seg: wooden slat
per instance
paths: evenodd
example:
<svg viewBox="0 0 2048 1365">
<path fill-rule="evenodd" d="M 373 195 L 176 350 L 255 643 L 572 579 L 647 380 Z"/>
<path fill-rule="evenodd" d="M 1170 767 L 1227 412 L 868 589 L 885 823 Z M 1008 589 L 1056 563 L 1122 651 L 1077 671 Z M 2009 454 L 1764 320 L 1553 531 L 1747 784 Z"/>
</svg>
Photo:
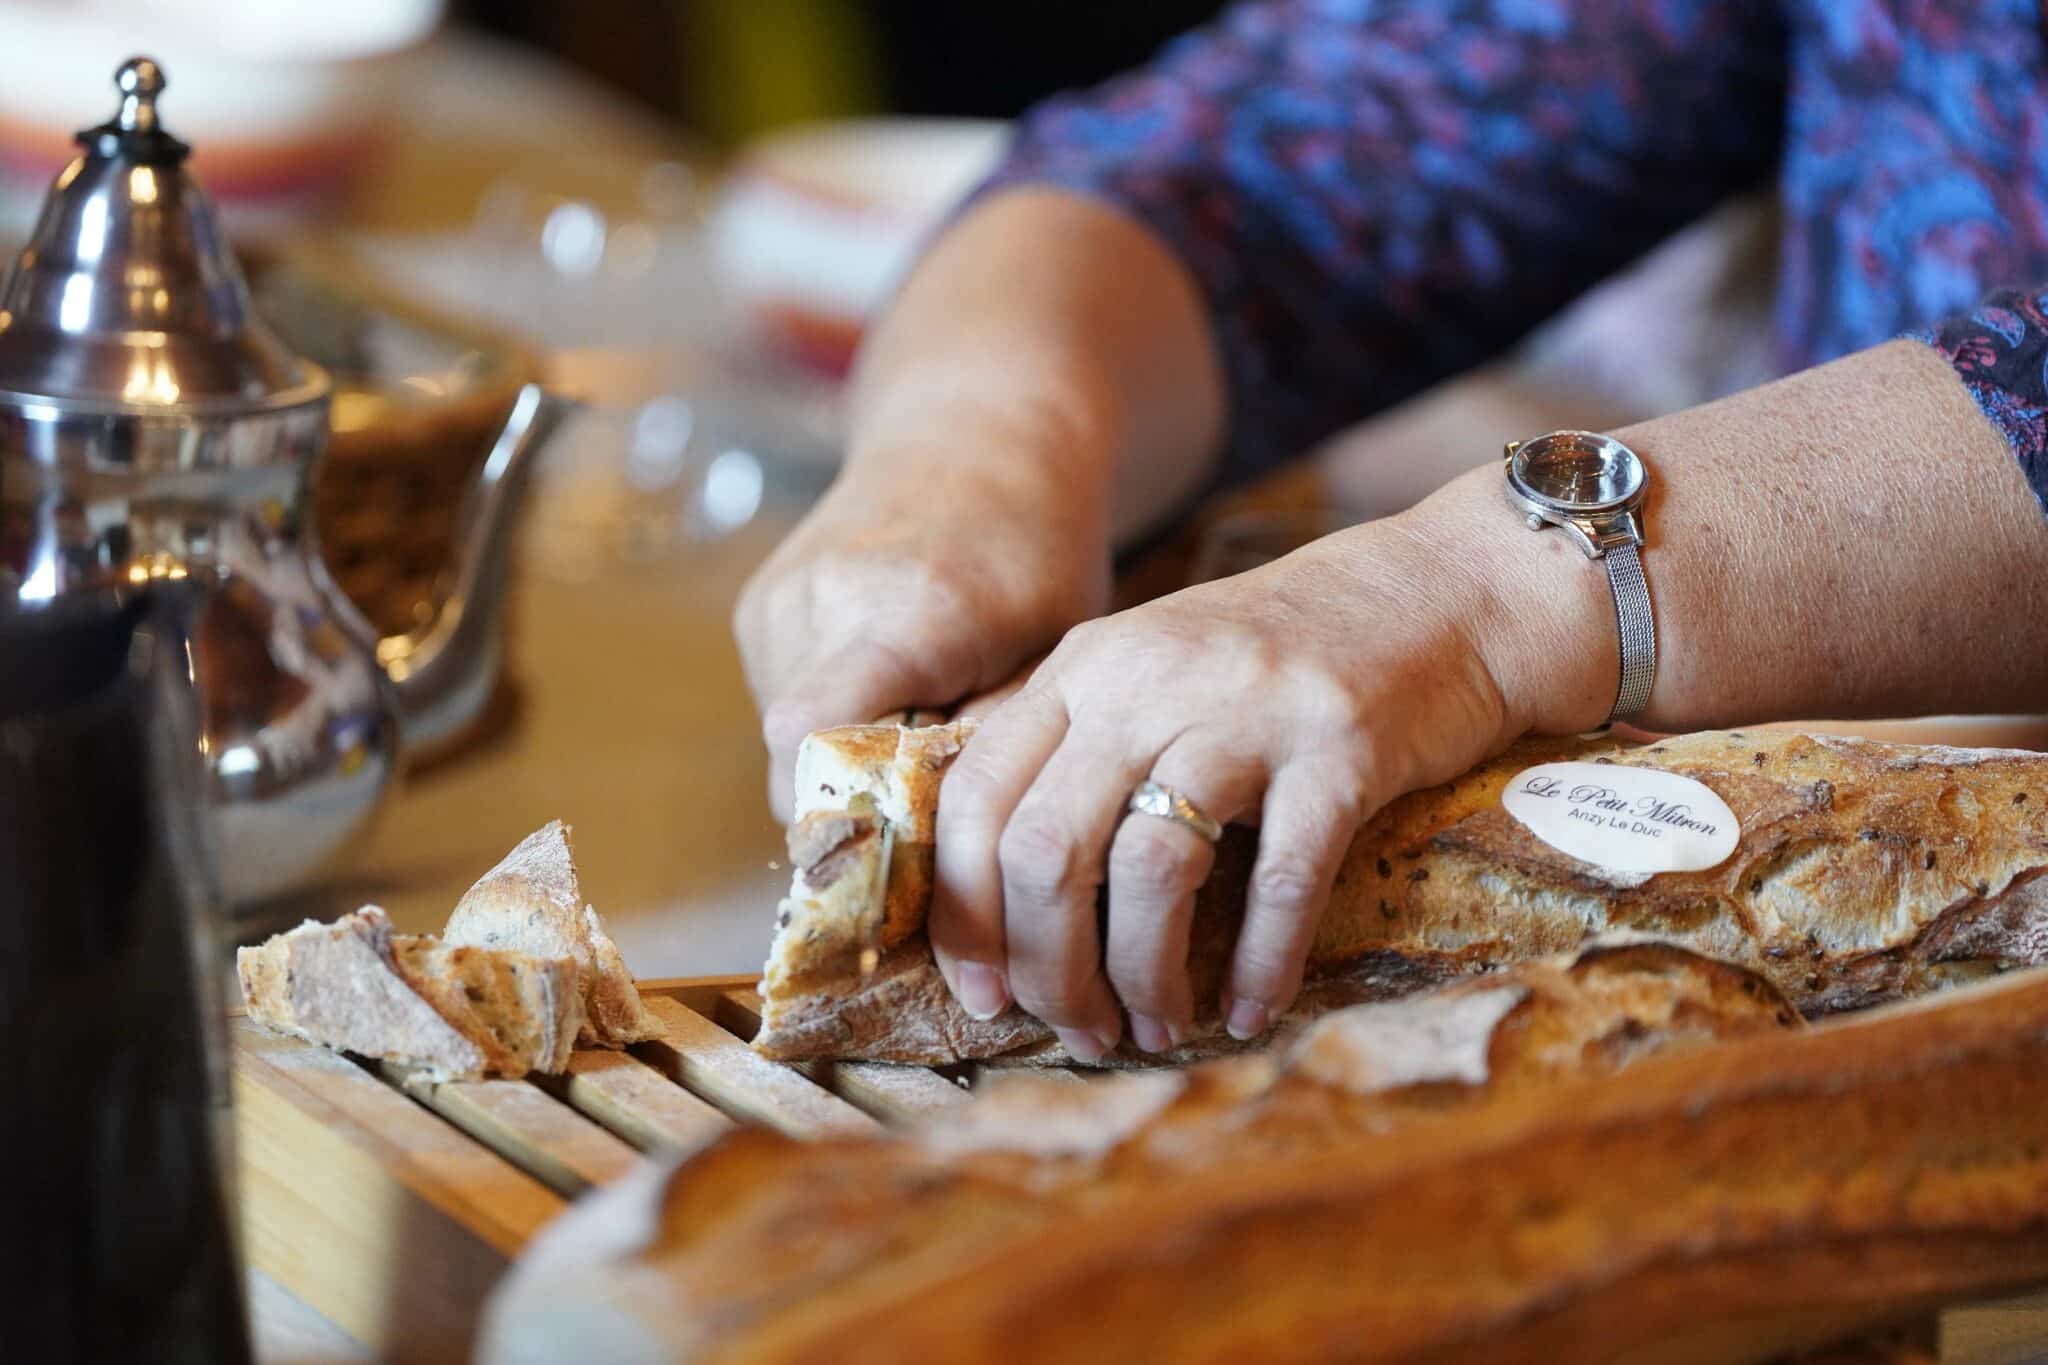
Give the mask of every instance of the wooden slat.
<svg viewBox="0 0 2048 1365">
<path fill-rule="evenodd" d="M 574 1052 L 560 1093 L 569 1103 L 644 1151 L 670 1153 L 693 1151 L 733 1126 L 726 1114 L 640 1060 L 625 1053 L 594 1049 Z"/>
<path fill-rule="evenodd" d="M 384 1062 L 381 1071 L 408 1094 L 565 1197 L 575 1198 L 592 1186 L 606 1183 L 625 1174 L 640 1158 L 633 1148 L 571 1107 L 524 1080 L 435 1081 L 419 1071 Z"/>
<path fill-rule="evenodd" d="M 991 1079 L 1005 1076 L 1026 1075 L 1043 1078 L 1057 1084 L 1081 1085 L 1087 1083 L 1082 1072 L 1058 1067 L 1028 1067 L 1012 1066 L 994 1067 L 978 1064 L 972 1070 L 972 1085 L 977 1088 L 988 1083 Z M 1105 1072 L 1089 1074 L 1109 1074 Z"/>
<path fill-rule="evenodd" d="M 818 1086 L 792 1068 L 762 1058 L 740 1040 L 704 1016 L 668 996 L 652 995 L 645 1002 L 664 1026 L 664 1039 L 635 1046 L 635 1053 L 672 1078 L 736 1116 L 771 1126 L 796 1137 L 870 1135 L 879 1129 L 874 1119 Z"/>
<path fill-rule="evenodd" d="M 643 997 L 663 997 L 675 1000 L 706 1017 L 711 1017 L 715 1014 L 719 997 L 730 990 L 751 990 L 757 983 L 757 977 L 726 975 L 720 976 L 658 979 L 636 983 Z"/>
<path fill-rule="evenodd" d="M 825 1063 L 816 1079 L 857 1106 L 883 1121 L 901 1121 L 935 1113 L 967 1101 L 969 1090 L 926 1068 L 873 1062 Z"/>
<path fill-rule="evenodd" d="M 490 1287 L 526 1242 L 565 1206 L 550 1190 L 342 1056 L 237 1019 L 228 1026 L 233 1046 L 240 1204 L 245 1248 L 252 1264 L 383 1358 L 466 1361 L 478 1309 Z"/>
<path fill-rule="evenodd" d="M 746 985 L 725 989 L 718 993 L 711 1016 L 716 1022 L 744 1040 L 751 1041 L 760 1030 L 763 1005 L 761 998 L 754 986 Z"/>
</svg>

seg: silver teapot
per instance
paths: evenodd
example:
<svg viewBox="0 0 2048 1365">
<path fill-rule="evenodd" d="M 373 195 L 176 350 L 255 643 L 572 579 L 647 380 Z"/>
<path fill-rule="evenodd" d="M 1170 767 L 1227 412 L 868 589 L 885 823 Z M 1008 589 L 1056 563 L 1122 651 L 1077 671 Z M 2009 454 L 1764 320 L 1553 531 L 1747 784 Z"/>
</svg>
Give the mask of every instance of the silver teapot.
<svg viewBox="0 0 2048 1365">
<path fill-rule="evenodd" d="M 182 166 L 190 149 L 160 125 L 156 102 L 166 83 L 156 62 L 136 57 L 118 70 L 119 109 L 111 121 L 77 135 L 84 152 L 57 177 L 29 242 L 0 286 L 0 612 L 43 609 L 69 595 L 185 579 L 203 590 L 186 669 L 200 696 L 210 800 L 227 899 L 244 907 L 302 885 L 364 831 L 397 774 L 405 746 L 433 743 L 471 722 L 489 697 L 499 663 L 508 538 L 537 450 L 571 404 L 532 385 L 522 390 L 465 500 L 456 560 L 429 620 L 408 635 L 380 638 L 330 578 L 318 551 L 310 503 L 314 472 L 328 442 L 331 381 L 322 369 L 292 354 L 252 312 L 250 292 L 207 196 Z"/>
</svg>

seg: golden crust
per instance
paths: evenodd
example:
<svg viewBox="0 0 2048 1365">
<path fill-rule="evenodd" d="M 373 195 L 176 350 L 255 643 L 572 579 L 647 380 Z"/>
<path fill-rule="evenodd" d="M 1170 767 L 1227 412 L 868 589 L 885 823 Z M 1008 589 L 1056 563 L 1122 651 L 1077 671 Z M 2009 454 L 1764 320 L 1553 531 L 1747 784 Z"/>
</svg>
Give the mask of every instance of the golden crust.
<svg viewBox="0 0 2048 1365">
<path fill-rule="evenodd" d="M 2048 755 L 2016 751 L 1962 750 L 1735 731 L 1706 732 L 1633 748 L 1615 740 L 1536 739 L 1519 745 L 1451 783 L 1397 799 L 1360 830 L 1343 864 L 1315 945 L 1303 996 L 1286 1028 L 1334 1006 L 1377 999 L 1454 975 L 1571 949 L 1589 934 L 1631 930 L 1684 944 L 1759 972 L 1810 1014 L 1852 1008 L 1972 978 L 2003 966 L 2048 963 Z M 1013 1013 L 986 1026 L 969 1019 L 945 994 L 920 931 L 930 888 L 930 846 L 899 844 L 884 933 L 858 946 L 877 953 L 864 972 L 860 951 L 815 957 L 800 976 L 769 976 L 759 1049 L 776 1058 L 863 1057 L 932 1064 L 964 1059 L 1069 1063 L 1046 1028 Z M 1501 790 L 1524 767 L 1563 758 L 1660 768 L 1698 779 L 1725 800 L 1743 827 L 1736 853 L 1713 870 L 1614 878 L 1540 841 L 1500 806 Z M 1252 866 L 1252 836 L 1233 828 L 1219 847 L 1215 872 L 1198 897 L 1190 951 L 1195 1039 L 1167 1061 L 1188 1061 L 1234 1049 L 1214 1014 Z M 898 754 L 925 733 L 881 726 L 822 732 L 811 741 L 857 754 L 871 771 L 899 772 Z M 927 829 L 944 763 L 961 741 L 941 726 L 918 766 L 930 776 L 913 798 Z M 1107 1059 L 1112 1066 L 1156 1062 L 1128 1045 Z"/>
<path fill-rule="evenodd" d="M 1800 735 L 1757 737 L 1738 732 L 1704 732 L 1633 749 L 1608 748 L 1594 759 L 1681 773 L 1713 789 L 1735 813 L 1743 831 L 1735 854 L 1712 870 L 1660 874 L 1638 882 L 1610 877 L 1538 840 L 1498 804 L 1505 782 L 1537 757 L 1515 749 L 1450 785 L 1402 799 L 1362 831 L 1346 858 L 1313 952 L 1319 961 L 1339 960 L 1365 950 L 1427 948 L 1489 962 L 1568 948 L 1585 933 L 1627 929 L 1670 938 L 1759 971 L 1811 1013 L 1851 1008 L 1935 986 L 1979 960 L 2006 965 L 2048 963 L 2048 775 L 2048 754 L 1903 746 Z"/>
<path fill-rule="evenodd" d="M 1942 1297 L 1985 1294 L 2048 1276 L 2048 1090 L 2048 975 L 2040 972 L 1807 1029 L 1759 977 L 1667 946 L 1631 944 L 1508 969 L 1378 1009 L 1411 1023 L 1462 999 L 1512 999 L 1489 1029 L 1484 1078 L 1355 1090 L 1290 1054 L 1212 1062 L 1131 1105 L 1101 1105 L 1105 1141 L 1027 1144 L 947 1138 L 981 1102 L 899 1136 L 805 1144 L 754 1131 L 734 1135 L 680 1167 L 658 1199 L 659 1237 L 591 1269 L 611 1323 L 649 1358 L 756 1361 L 1194 1359 L 1526 1362 L 1761 1359 L 1889 1320 Z M 541 1340 L 548 1321 L 576 1319 L 535 1282 L 501 1297 L 496 1326 L 504 1339 Z M 1032 1114 L 1029 1092 L 1003 1095 L 1007 1112 Z M 1441 1045 L 1455 1051 L 1471 1040 L 1450 1027 Z"/>
</svg>

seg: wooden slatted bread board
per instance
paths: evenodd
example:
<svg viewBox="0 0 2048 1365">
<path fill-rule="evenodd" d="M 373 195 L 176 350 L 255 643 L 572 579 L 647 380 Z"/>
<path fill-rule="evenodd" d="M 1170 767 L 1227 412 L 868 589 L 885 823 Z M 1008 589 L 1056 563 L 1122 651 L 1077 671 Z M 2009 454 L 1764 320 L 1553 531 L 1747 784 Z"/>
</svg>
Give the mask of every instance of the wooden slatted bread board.
<svg viewBox="0 0 2048 1365">
<path fill-rule="evenodd" d="M 873 1064 L 790 1067 L 759 1058 L 747 1044 L 759 1022 L 751 976 L 640 982 L 642 997 L 661 1022 L 665 1037 L 625 1052 L 578 1050 L 566 1077 L 436 1083 L 274 1033 L 239 1016 L 230 1019 L 245 1248 L 250 1262 L 385 1359 L 466 1360 L 478 1310 L 490 1286 L 534 1234 L 584 1190 L 622 1175 L 641 1154 L 689 1151 L 741 1121 L 761 1123 L 802 1139 L 871 1132 L 878 1124 L 965 1100 L 971 1076 Z"/>
<path fill-rule="evenodd" d="M 467 1360 L 484 1296 L 529 1240 L 578 1194 L 623 1175 L 641 1154 L 690 1151 L 740 1122 L 756 1122 L 805 1140 L 873 1133 L 879 1126 L 965 1102 L 978 1074 L 967 1068 L 941 1071 L 866 1063 L 784 1065 L 759 1058 L 747 1044 L 760 1020 L 751 977 L 643 981 L 641 993 L 662 1024 L 663 1037 L 625 1052 L 577 1051 L 567 1076 L 438 1084 L 272 1033 L 238 1016 L 231 1020 L 245 1249 L 251 1263 L 386 1360 Z M 1943 1360 L 1977 1365 L 2047 1358 L 2048 1311 L 2047 1299 L 1952 1310 L 1942 1320 Z M 1084 1085 L 1085 1073 L 1053 1072 Z"/>
</svg>

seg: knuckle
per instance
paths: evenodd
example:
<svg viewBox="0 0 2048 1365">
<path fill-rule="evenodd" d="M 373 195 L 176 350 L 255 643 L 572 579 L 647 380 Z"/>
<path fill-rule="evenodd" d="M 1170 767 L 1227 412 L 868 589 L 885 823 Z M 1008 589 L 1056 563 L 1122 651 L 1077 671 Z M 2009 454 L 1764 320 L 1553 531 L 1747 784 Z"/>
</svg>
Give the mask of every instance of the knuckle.
<svg viewBox="0 0 2048 1365">
<path fill-rule="evenodd" d="M 1086 879 L 1078 847 L 1066 831 L 1048 820 L 1027 815 L 1014 818 L 999 839 L 998 852 L 1006 883 L 1028 899 L 1039 901 L 1056 901 L 1084 888 Z"/>
<path fill-rule="evenodd" d="M 1161 890 L 1172 891 L 1183 889 L 1194 880 L 1200 858 L 1174 838 L 1173 831 L 1152 819 L 1128 819 L 1112 846 L 1111 875 L 1115 882 L 1144 892 Z"/>
<path fill-rule="evenodd" d="M 1292 854 L 1277 854 L 1260 857 L 1251 877 L 1250 894 L 1256 903 L 1294 913 L 1303 913 L 1309 910 L 1322 889 L 1322 879 L 1317 869 L 1304 859 Z"/>
<path fill-rule="evenodd" d="M 954 827 L 966 824 L 980 824 L 996 797 L 998 776 L 978 750 L 970 746 L 955 758 L 941 780 L 938 810 L 940 820 Z"/>
<path fill-rule="evenodd" d="M 890 589 L 904 615 L 911 619 L 925 621 L 965 618 L 978 620 L 981 615 L 979 596 L 961 575 L 939 565 L 920 560 L 915 560 L 900 565 L 892 576 L 896 580 Z"/>
</svg>

